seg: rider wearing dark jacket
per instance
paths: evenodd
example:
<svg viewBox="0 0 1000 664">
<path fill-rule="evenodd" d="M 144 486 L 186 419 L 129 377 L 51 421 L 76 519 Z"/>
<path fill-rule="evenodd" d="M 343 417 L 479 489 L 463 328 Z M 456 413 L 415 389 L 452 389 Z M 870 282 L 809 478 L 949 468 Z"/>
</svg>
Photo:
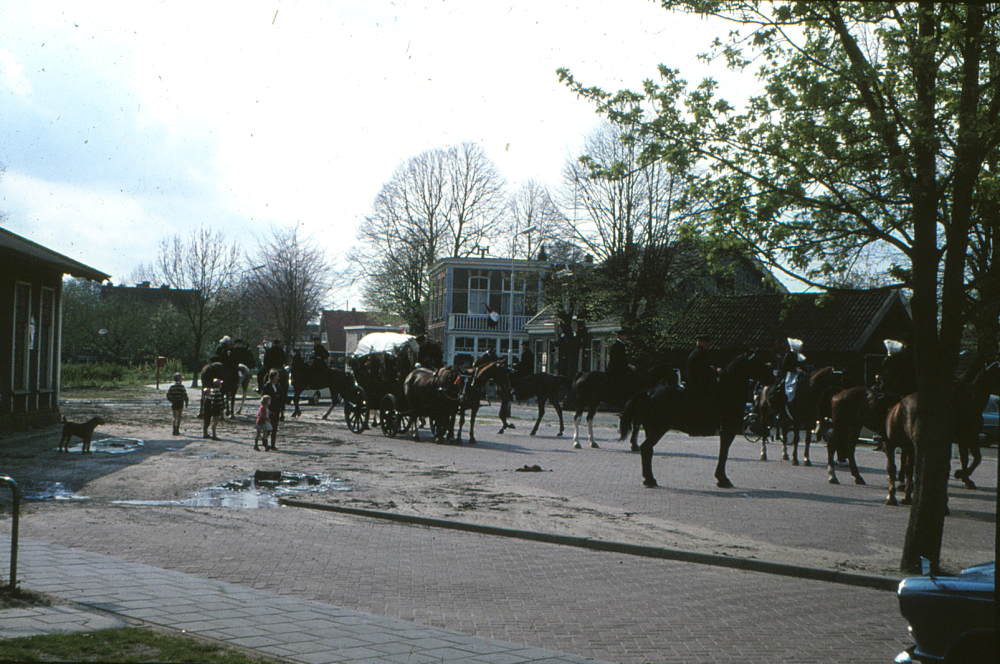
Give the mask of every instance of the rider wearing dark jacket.
<svg viewBox="0 0 1000 664">
<path fill-rule="evenodd" d="M 522 344 L 522 351 L 518 361 L 512 366 L 512 380 L 516 380 L 523 377 L 531 375 L 535 372 L 535 364 L 534 355 L 530 348 L 530 342 L 524 341 Z"/>
<path fill-rule="evenodd" d="M 696 337 L 696 348 L 688 355 L 685 374 L 685 387 L 696 425 L 697 432 L 707 435 L 714 433 L 714 423 L 711 422 L 709 405 L 714 402 L 714 394 L 716 383 L 716 372 L 710 363 L 708 349 L 710 341 L 709 336 L 703 334 Z"/>
<path fill-rule="evenodd" d="M 234 346 L 229 356 L 235 365 L 241 364 L 252 370 L 257 367 L 257 359 L 256 355 L 251 349 L 247 347 L 242 339 L 237 339 L 233 342 Z"/>
<path fill-rule="evenodd" d="M 266 350 L 263 358 L 261 371 L 258 374 L 258 392 L 262 387 L 270 369 L 281 369 L 285 367 L 287 363 L 287 358 L 280 339 L 275 339 L 271 347 Z"/>
<path fill-rule="evenodd" d="M 627 377 L 629 369 L 628 349 L 627 347 L 628 335 L 623 331 L 619 331 L 618 336 L 609 348 L 608 355 L 608 363 L 606 372 L 613 380 L 620 381 Z"/>
<path fill-rule="evenodd" d="M 887 339 L 885 344 L 889 353 L 882 363 L 882 388 L 886 397 L 894 403 L 917 390 L 915 360 L 911 349 L 905 339 L 897 343 Z"/>
</svg>

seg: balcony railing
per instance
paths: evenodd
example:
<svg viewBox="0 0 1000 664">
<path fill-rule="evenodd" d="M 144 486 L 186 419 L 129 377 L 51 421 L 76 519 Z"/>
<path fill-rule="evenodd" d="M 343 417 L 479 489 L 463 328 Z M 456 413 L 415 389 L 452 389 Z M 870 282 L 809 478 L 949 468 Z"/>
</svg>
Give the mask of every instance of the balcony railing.
<svg viewBox="0 0 1000 664">
<path fill-rule="evenodd" d="M 487 326 L 488 319 L 487 315 L 465 314 L 451 314 L 448 318 L 448 331 L 453 332 L 473 332 L 478 331 L 501 332 L 507 333 L 511 324 L 513 325 L 513 333 L 523 333 L 524 325 L 531 317 L 526 316 L 515 316 L 511 317 L 502 314 L 496 327 L 492 328 Z"/>
</svg>

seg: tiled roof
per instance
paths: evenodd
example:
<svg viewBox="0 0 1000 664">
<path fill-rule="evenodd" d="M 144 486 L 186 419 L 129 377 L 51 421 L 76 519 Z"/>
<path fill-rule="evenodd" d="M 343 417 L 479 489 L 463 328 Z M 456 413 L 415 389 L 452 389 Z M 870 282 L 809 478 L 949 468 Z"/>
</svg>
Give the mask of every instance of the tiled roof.
<svg viewBox="0 0 1000 664">
<path fill-rule="evenodd" d="M 373 325 L 377 322 L 374 315 L 367 312 L 353 310 L 349 311 L 339 310 L 323 310 L 323 330 L 327 332 L 327 348 L 333 352 L 344 352 L 346 345 L 344 330 L 345 326 Z"/>
<path fill-rule="evenodd" d="M 689 348 L 698 334 L 710 334 L 713 349 L 737 349 L 743 346 L 758 349 L 770 348 L 780 340 L 790 337 L 803 340 L 812 352 L 859 352 L 894 304 L 906 307 L 899 290 L 880 289 L 863 291 L 836 291 L 820 294 L 765 294 L 725 297 L 701 297 L 691 302 L 667 332 L 667 348 Z"/>
</svg>

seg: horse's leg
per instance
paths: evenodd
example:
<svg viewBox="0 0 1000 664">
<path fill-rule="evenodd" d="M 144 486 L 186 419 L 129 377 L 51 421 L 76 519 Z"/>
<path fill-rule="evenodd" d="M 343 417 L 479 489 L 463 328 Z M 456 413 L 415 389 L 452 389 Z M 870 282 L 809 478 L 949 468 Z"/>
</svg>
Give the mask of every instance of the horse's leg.
<svg viewBox="0 0 1000 664">
<path fill-rule="evenodd" d="M 813 431 L 807 424 L 806 427 L 803 460 L 803 465 L 807 467 L 811 467 L 810 452 L 810 447 Z"/>
<path fill-rule="evenodd" d="M 557 413 L 559 421 L 559 430 L 557 434 L 558 437 L 562 437 L 564 433 L 563 411 L 561 406 L 557 398 L 551 399 L 551 401 L 554 408 Z"/>
<path fill-rule="evenodd" d="M 721 432 L 720 430 L 718 461 L 714 476 L 717 481 L 717 486 L 721 488 L 733 488 L 733 484 L 726 475 L 726 465 L 730 448 L 735 437 L 735 432 L 728 431 L 725 426 Z"/>
<path fill-rule="evenodd" d="M 794 422 L 792 426 L 794 430 L 792 437 L 792 466 L 798 466 L 799 464 L 797 450 L 800 439 L 800 433 L 798 425 Z"/>
<path fill-rule="evenodd" d="M 574 419 L 574 424 L 573 447 L 576 449 L 583 449 L 579 441 L 579 432 L 580 422 L 582 418 L 583 411 L 581 409 L 576 412 Z"/>
<path fill-rule="evenodd" d="M 587 421 L 590 444 L 591 448 L 600 449 L 595 439 L 593 429 L 593 419 L 596 413 L 597 406 L 595 403 L 588 412 Z"/>
<path fill-rule="evenodd" d="M 887 436 L 884 446 L 884 451 L 886 456 L 887 472 L 889 487 L 886 503 L 887 506 L 897 506 L 898 502 L 896 498 L 896 494 L 897 470 L 895 462 L 895 444 L 890 437 Z M 905 455 L 901 453 L 900 475 L 905 478 L 905 472 L 902 467 L 905 462 Z"/>
<path fill-rule="evenodd" d="M 904 496 L 901 502 L 904 505 L 911 505 L 914 486 L 914 477 L 915 451 L 912 443 L 907 447 L 901 447 L 900 458 L 900 465 L 903 484 L 904 482 Z"/>
<path fill-rule="evenodd" d="M 297 417 L 301 415 L 300 404 L 300 396 L 302 392 L 296 388 L 293 393 L 293 398 L 294 410 L 291 416 L 293 418 Z"/>
<path fill-rule="evenodd" d="M 656 431 L 651 433 L 647 432 L 647 436 L 639 448 L 641 458 L 643 485 L 650 488 L 657 487 L 658 485 L 653 475 L 652 468 L 652 460 L 655 445 L 664 432 L 659 432 L 658 436 Z"/>
<path fill-rule="evenodd" d="M 637 423 L 633 423 L 631 432 L 630 441 L 631 451 L 635 452 L 640 451 L 640 447 L 637 443 L 638 437 L 640 432 L 641 424 Z"/>
<path fill-rule="evenodd" d="M 827 444 L 828 467 L 828 482 L 831 484 L 840 484 L 836 476 L 836 469 L 835 459 L 836 451 L 843 436 L 844 432 L 838 429 L 835 424 L 833 435 L 831 441 Z"/>
<path fill-rule="evenodd" d="M 859 430 L 853 439 L 853 443 L 848 448 L 848 457 L 851 474 L 854 477 L 856 485 L 865 485 L 866 483 L 862 477 L 857 467 L 855 456 L 857 437 L 860 433 Z"/>
<path fill-rule="evenodd" d="M 468 441 L 471 446 L 477 444 L 474 434 L 475 421 L 479 407 L 478 400 L 476 405 L 470 409 L 469 432 L 469 436 Z M 459 444 L 460 442 L 460 438 L 461 426 L 459 429 Z"/>
<path fill-rule="evenodd" d="M 510 413 L 510 411 L 512 400 L 508 395 L 501 395 L 501 402 L 499 410 L 499 418 L 502 424 L 501 428 L 498 434 L 503 434 L 507 428 L 517 428 L 512 424 L 508 424 L 507 419 Z"/>
<path fill-rule="evenodd" d="M 534 426 L 529 435 L 533 436 L 536 435 L 538 429 L 541 421 L 545 412 L 545 400 L 544 396 L 540 395 L 537 400 L 538 410 L 538 415 Z"/>
</svg>

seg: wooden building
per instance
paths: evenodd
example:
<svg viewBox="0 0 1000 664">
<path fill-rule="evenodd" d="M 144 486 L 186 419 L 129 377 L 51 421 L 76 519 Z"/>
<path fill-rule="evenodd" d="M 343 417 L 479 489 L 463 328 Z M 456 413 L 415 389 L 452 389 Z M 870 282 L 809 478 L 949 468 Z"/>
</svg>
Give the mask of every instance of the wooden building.
<svg viewBox="0 0 1000 664">
<path fill-rule="evenodd" d="M 43 425 L 58 421 L 59 414 L 62 279 L 65 274 L 101 282 L 110 279 L 108 275 L 10 232 L 0 227 L 0 301 L 5 303 L 0 312 L 0 430 Z"/>
</svg>

